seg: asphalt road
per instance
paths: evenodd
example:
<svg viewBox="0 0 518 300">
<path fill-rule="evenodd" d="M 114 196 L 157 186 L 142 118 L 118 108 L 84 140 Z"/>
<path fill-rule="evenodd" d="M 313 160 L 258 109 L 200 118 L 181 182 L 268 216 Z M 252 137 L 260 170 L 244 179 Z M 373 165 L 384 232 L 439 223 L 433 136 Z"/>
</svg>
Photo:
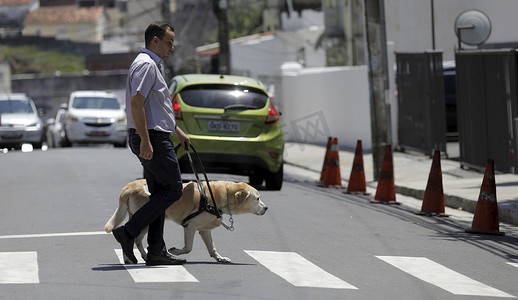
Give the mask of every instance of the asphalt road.
<svg viewBox="0 0 518 300">
<path fill-rule="evenodd" d="M 119 192 L 125 184 L 140 177 L 141 170 L 136 159 L 128 149 L 116 149 L 109 147 L 81 147 L 44 151 L 0 153 L 0 299 L 319 299 L 470 299 L 474 297 L 485 299 L 518 297 L 518 240 L 516 227 L 505 225 L 506 236 L 485 236 L 465 234 L 463 230 L 470 227 L 469 216 L 453 216 L 449 218 L 429 218 L 413 214 L 412 199 L 397 198 L 404 205 L 394 206 L 371 204 L 369 200 L 372 196 L 350 196 L 337 189 L 318 188 L 307 171 L 286 166 L 285 182 L 282 191 L 261 191 L 262 199 L 270 208 L 264 216 L 247 215 L 235 216 L 235 231 L 230 232 L 221 227 L 212 231 L 219 253 L 232 259 L 233 264 L 217 264 L 208 254 L 200 238 L 196 237 L 193 252 L 184 257 L 189 261 L 185 266 L 165 267 L 125 266 L 119 261 L 118 252 L 119 246 L 111 235 L 103 232 L 104 225 L 117 206 Z M 169 247 L 183 245 L 182 227 L 167 221 L 166 226 L 166 242 Z M 211 180 L 242 180 L 247 178 L 209 174 Z"/>
</svg>

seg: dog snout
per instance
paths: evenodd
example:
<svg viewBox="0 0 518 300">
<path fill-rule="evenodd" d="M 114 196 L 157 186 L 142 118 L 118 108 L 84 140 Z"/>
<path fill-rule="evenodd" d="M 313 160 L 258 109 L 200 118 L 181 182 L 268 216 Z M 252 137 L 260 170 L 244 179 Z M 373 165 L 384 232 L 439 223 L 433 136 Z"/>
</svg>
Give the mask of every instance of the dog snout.
<svg viewBox="0 0 518 300">
<path fill-rule="evenodd" d="M 269 207 L 265 206 L 260 210 L 259 215 L 264 215 L 266 212 L 268 208 Z"/>
</svg>

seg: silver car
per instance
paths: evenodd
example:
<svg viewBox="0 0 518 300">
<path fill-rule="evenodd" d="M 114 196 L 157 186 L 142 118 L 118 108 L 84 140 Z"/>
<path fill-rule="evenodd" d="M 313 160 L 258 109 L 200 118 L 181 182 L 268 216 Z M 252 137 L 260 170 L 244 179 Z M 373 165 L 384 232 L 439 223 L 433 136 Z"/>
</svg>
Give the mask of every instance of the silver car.
<svg viewBox="0 0 518 300">
<path fill-rule="evenodd" d="M 66 114 L 65 123 L 65 137 L 64 146 L 69 146 L 75 143 L 109 143 L 113 144 L 117 147 L 125 147 L 127 144 L 127 124 L 125 111 L 118 97 L 114 94 L 110 92 L 100 91 L 76 91 L 71 93 Z"/>
<path fill-rule="evenodd" d="M 41 148 L 43 139 L 43 123 L 39 115 L 35 105 L 32 99 L 22 93 L 15 93 L 11 94 L 0 94 L 0 148 L 11 148 L 20 149 L 23 143 L 28 143 L 32 144 L 34 148 Z"/>
<path fill-rule="evenodd" d="M 64 127 L 64 122 L 66 114 L 66 104 L 62 105 L 56 114 L 55 118 L 49 118 L 46 122 L 47 127 L 46 132 L 46 139 L 48 147 L 55 148 L 62 147 L 65 136 Z"/>
</svg>

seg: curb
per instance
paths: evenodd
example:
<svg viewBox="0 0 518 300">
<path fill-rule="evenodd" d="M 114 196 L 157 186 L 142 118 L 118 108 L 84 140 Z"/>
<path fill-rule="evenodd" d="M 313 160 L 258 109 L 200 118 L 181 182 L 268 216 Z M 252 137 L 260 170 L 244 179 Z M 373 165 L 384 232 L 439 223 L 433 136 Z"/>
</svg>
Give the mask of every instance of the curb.
<svg viewBox="0 0 518 300">
<path fill-rule="evenodd" d="M 477 201 L 453 195 L 444 194 L 445 205 L 451 208 L 466 211 L 471 213 L 475 213 Z M 498 207 L 499 222 L 515 225 L 518 225 L 518 210 L 514 209 L 510 209 L 500 203 L 499 202 Z M 425 190 L 416 189 L 405 187 L 406 186 L 395 185 L 396 193 L 414 198 L 421 201 L 424 197 Z M 285 160 L 284 163 L 300 168 L 318 173 L 319 171 L 306 166 L 294 163 Z M 367 182 L 367 186 L 374 189 L 377 189 L 377 181 L 372 182 Z M 349 181 L 342 177 L 343 181 L 347 182 Z"/>
</svg>

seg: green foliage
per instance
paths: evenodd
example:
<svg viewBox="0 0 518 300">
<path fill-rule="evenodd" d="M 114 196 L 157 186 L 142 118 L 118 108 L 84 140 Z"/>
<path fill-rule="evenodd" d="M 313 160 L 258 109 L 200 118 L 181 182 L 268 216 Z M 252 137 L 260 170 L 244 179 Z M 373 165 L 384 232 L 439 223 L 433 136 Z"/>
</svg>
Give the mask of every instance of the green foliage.
<svg viewBox="0 0 518 300">
<path fill-rule="evenodd" d="M 14 47 L 6 46 L 0 46 L 0 57 L 10 63 L 12 75 L 21 74 L 26 74 L 30 73 L 39 74 L 53 74 L 59 71 L 63 74 L 76 73 L 82 72 L 85 68 L 85 60 L 83 56 L 67 54 L 57 50 L 42 50 L 35 46 L 18 46 Z"/>
<path fill-rule="evenodd" d="M 262 14 L 267 2 L 263 1 L 230 0 L 228 14 L 229 38 L 232 39 L 262 32 Z"/>
</svg>

